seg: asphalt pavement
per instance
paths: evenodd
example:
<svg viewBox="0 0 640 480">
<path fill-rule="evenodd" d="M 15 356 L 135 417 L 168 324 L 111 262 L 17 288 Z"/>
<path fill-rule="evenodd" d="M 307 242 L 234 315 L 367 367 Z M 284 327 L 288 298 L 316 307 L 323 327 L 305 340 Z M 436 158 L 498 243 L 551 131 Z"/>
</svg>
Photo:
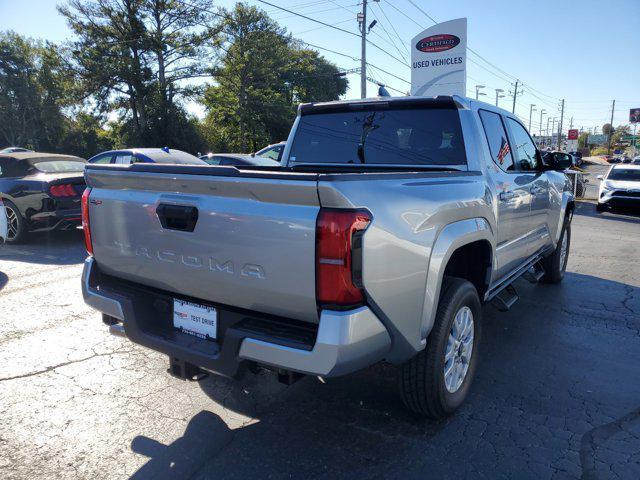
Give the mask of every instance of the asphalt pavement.
<svg viewBox="0 0 640 480">
<path fill-rule="evenodd" d="M 308 377 L 287 388 L 267 374 L 249 375 L 240 382 L 212 376 L 200 382 L 184 382 L 167 375 L 167 358 L 108 334 L 98 314 L 83 304 L 79 280 L 85 254 L 79 232 L 36 237 L 24 245 L 0 248 L 0 479 L 126 479 L 371 478 L 472 479 L 530 478 L 639 479 L 640 471 L 640 213 L 596 213 L 593 203 L 580 203 L 574 219 L 568 272 L 562 285 L 533 285 L 518 280 L 521 299 L 507 314 L 485 306 L 481 359 L 470 397 L 457 414 L 439 423 L 420 419 L 404 411 L 396 389 L 395 368 L 380 364 L 358 373 L 324 383 Z"/>
</svg>

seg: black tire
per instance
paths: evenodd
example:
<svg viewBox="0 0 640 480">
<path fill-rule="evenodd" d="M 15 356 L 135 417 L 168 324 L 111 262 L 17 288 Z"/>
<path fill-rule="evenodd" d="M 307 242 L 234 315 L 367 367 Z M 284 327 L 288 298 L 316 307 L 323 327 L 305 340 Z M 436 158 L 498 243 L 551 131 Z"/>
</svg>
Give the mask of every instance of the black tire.
<svg viewBox="0 0 640 480">
<path fill-rule="evenodd" d="M 418 414 L 437 419 L 450 415 L 463 403 L 469 391 L 476 368 L 481 330 L 481 303 L 475 287 L 468 281 L 459 278 L 445 277 L 443 283 L 434 324 L 428 339 L 426 348 L 400 367 L 399 386 L 402 399 L 407 408 Z M 456 314 L 465 306 L 470 309 L 473 317 L 473 342 L 467 371 L 459 388 L 452 393 L 447 388 L 445 382 L 445 358 L 447 345 Z"/>
<path fill-rule="evenodd" d="M 4 200 L 4 204 L 7 216 L 7 220 L 9 229 L 6 241 L 7 244 L 17 244 L 22 242 L 26 239 L 27 231 L 26 221 L 22 216 L 16 205 L 7 200 Z"/>
<path fill-rule="evenodd" d="M 559 241 L 554 252 L 545 258 L 541 262 L 545 272 L 541 280 L 543 283 L 560 283 L 564 277 L 566 267 L 570 251 L 571 229 L 570 223 L 566 217 L 565 220 Z M 566 238 L 566 254 L 562 260 L 562 246 L 565 238 Z"/>
<path fill-rule="evenodd" d="M 607 209 L 607 205 L 598 202 L 596 206 L 596 211 L 601 212 L 606 211 Z"/>
</svg>

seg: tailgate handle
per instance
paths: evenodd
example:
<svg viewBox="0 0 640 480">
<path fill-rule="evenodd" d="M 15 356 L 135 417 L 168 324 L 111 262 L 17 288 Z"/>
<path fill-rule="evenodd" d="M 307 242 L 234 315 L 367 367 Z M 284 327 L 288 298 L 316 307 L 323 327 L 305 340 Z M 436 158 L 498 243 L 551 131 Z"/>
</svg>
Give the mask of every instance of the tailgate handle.
<svg viewBox="0 0 640 480">
<path fill-rule="evenodd" d="M 156 210 L 156 213 L 164 229 L 176 230 L 189 232 L 193 232 L 198 218 L 198 211 L 196 207 L 192 206 L 188 206 L 168 204 L 159 204 Z"/>
</svg>

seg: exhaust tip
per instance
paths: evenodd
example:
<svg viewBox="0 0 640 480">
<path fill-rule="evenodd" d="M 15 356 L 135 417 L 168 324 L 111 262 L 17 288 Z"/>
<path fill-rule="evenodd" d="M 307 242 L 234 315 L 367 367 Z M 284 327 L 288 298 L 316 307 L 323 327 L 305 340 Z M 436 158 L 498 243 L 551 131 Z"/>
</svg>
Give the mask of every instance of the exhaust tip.
<svg viewBox="0 0 640 480">
<path fill-rule="evenodd" d="M 109 333 L 115 336 L 126 337 L 124 326 L 120 324 L 114 324 L 109 326 Z"/>
</svg>

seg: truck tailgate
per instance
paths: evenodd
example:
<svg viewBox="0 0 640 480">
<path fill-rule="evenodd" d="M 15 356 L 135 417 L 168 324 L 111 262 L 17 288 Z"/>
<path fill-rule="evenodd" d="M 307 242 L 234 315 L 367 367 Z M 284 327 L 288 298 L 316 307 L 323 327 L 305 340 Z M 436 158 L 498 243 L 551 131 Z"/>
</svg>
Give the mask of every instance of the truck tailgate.
<svg viewBox="0 0 640 480">
<path fill-rule="evenodd" d="M 225 167 L 134 166 L 124 168 L 88 166 L 86 173 L 87 184 L 90 188 L 89 211 L 94 255 L 100 270 L 106 274 L 197 299 L 312 322 L 318 322 L 315 288 L 315 228 L 319 205 L 316 174 L 300 174 L 247 172 Z"/>
</svg>

